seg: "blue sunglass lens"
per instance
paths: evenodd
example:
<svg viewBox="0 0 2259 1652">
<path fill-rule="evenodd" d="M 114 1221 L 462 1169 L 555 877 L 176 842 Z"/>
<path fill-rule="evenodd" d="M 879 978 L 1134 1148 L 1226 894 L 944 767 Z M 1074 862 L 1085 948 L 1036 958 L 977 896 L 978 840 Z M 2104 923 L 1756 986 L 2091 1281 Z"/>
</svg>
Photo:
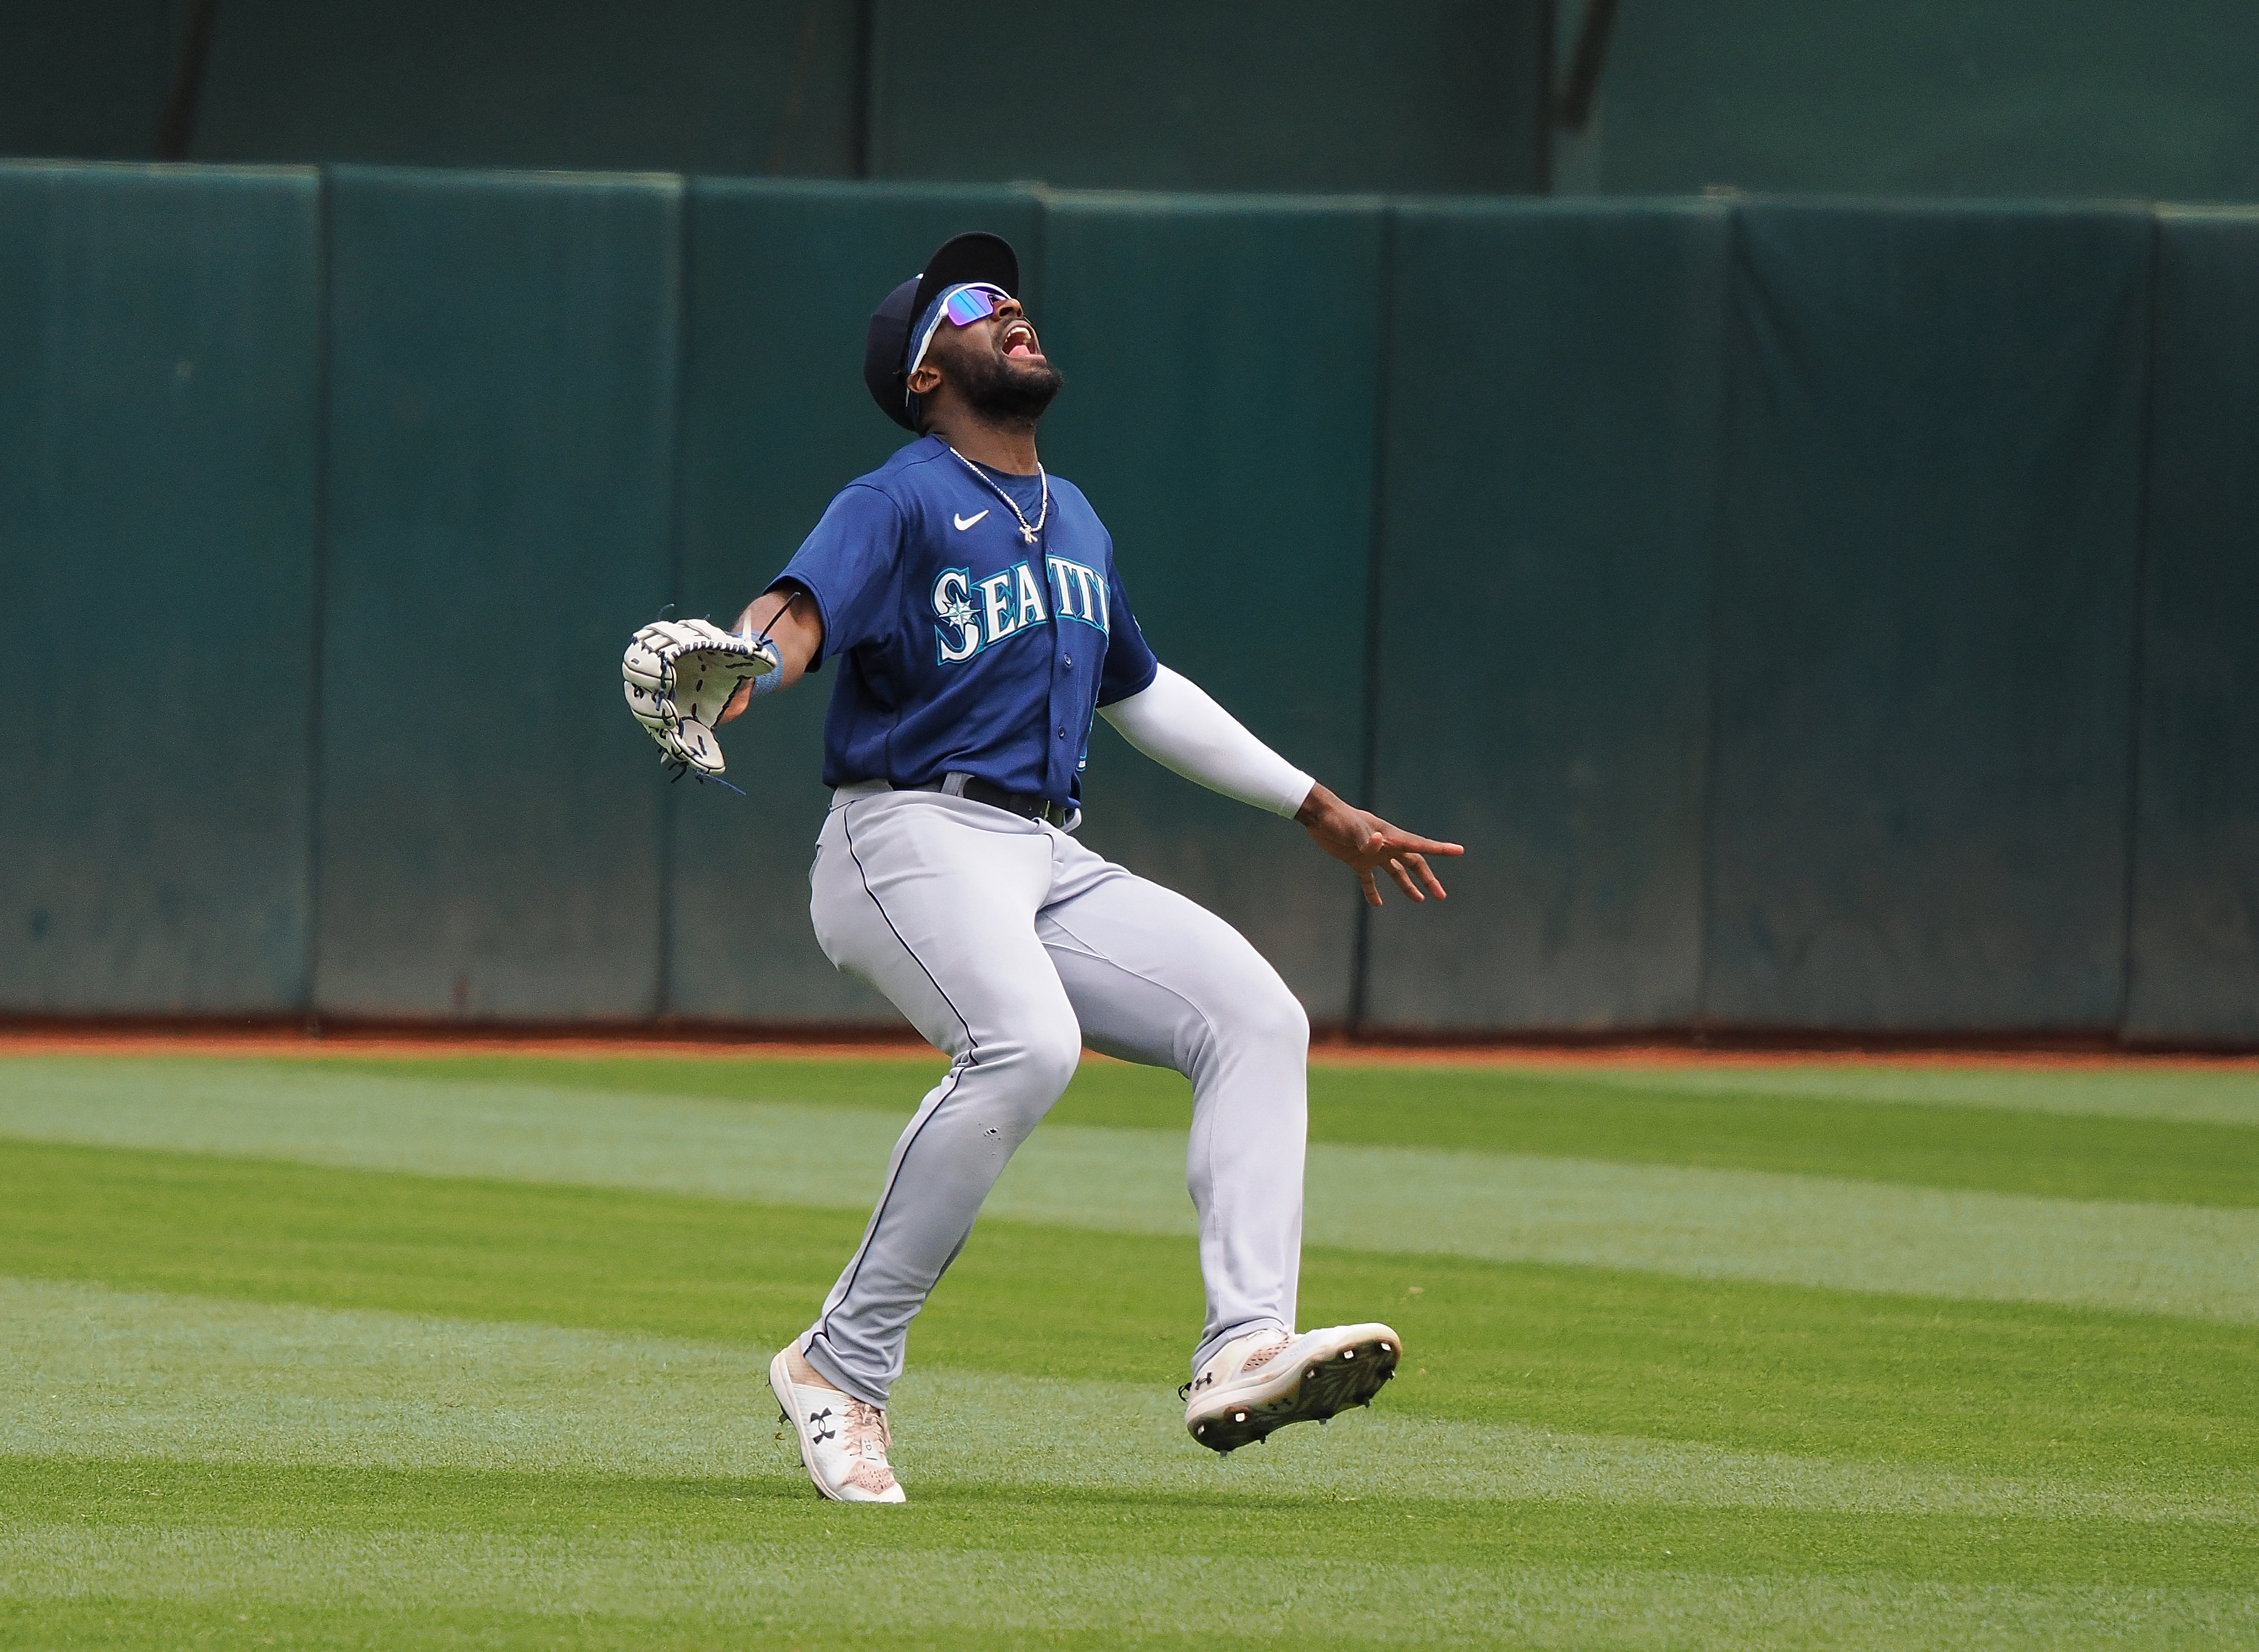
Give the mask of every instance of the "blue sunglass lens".
<svg viewBox="0 0 2259 1652">
<path fill-rule="evenodd" d="M 965 288 L 952 294 L 944 301 L 944 313 L 952 324 L 961 327 L 996 314 L 996 300 L 1002 296 L 992 288 L 973 287 Z"/>
</svg>

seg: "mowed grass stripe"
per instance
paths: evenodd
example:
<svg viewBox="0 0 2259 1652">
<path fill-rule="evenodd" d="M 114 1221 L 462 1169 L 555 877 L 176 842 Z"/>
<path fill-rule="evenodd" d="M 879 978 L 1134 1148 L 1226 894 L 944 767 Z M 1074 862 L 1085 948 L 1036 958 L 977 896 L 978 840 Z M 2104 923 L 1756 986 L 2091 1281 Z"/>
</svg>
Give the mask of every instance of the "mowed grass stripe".
<svg viewBox="0 0 2259 1652">
<path fill-rule="evenodd" d="M 0 1599 L 150 1603 L 173 1612 L 252 1599 L 263 1613 L 311 1607 L 335 1621 L 344 1603 L 381 1622 L 412 1612 L 476 1635 L 532 1629 L 519 1643 L 549 1645 L 576 1630 L 649 1644 L 698 1644 L 699 1633 L 740 1624 L 788 1645 L 812 1633 L 822 1644 L 900 1645 L 908 1624 L 917 1645 L 996 1645 L 999 1637 L 1073 1635 L 1080 1644 L 1137 1644 L 1151 1637 L 1322 1646 L 1386 1643 L 1714 1648 L 2255 1644 L 2259 1602 L 2246 1590 L 1956 1584 L 1888 1579 L 1717 1576 L 1668 1564 L 1482 1567 L 1248 1553 L 1162 1556 L 963 1548 L 941 1552 L 828 1542 L 809 1530 L 800 1544 L 559 1536 L 531 1539 L 389 1533 L 351 1536 L 210 1526 L 112 1532 L 53 1525 L 0 1535 Z M 822 1567 L 807 1564 L 810 1542 L 829 1549 Z"/>
<path fill-rule="evenodd" d="M 1158 1563 L 1262 1555 L 1424 1563 L 1499 1569 L 1596 1566 L 1786 1579 L 1816 1570 L 1911 1582 L 2140 1584 L 2162 1590 L 2252 1587 L 2234 1569 L 2248 1529 L 2215 1523 L 2090 1520 L 1944 1512 L 1867 1513 L 1788 1507 L 1514 1499 L 1475 1501 L 1279 1492 L 1257 1497 L 1160 1497 L 1111 1492 L 951 1485 L 884 1516 L 844 1514 L 787 1478 L 662 1478 L 514 1470 L 0 1456 L 0 1480 L 14 1495 L 0 1531 L 74 1524 L 143 1531 L 216 1526 L 344 1535 L 487 1533 L 516 1539 L 653 1536 L 682 1542 L 826 1542 L 817 1554 L 777 1552 L 794 1570 L 820 1566 L 829 1553 L 928 1551 L 1143 1556 Z"/>
<path fill-rule="evenodd" d="M 1180 1231 L 1126 1232 L 1176 1200 L 1181 1141 L 1122 1119 L 1040 1133 L 1042 1185 L 1001 1201 L 1025 1215 L 1074 1193 L 1068 1221 L 985 1221 L 919 1323 L 895 1413 L 909 1509 L 844 1511 L 812 1495 L 768 1413 L 759 1371 L 773 1342 L 805 1321 L 864 1218 L 866 1200 L 795 1206 L 823 1160 L 900 1119 L 843 1091 L 793 1104 L 342 1074 L 359 1092 L 280 1091 L 268 1105 L 219 1095 L 190 1124 L 266 1131 L 259 1152 L 0 1143 L 0 1642 L 658 1645 L 1336 1644 L 2259 1646 L 2251 1558 L 2259 1449 L 2250 1402 L 2259 1330 L 2250 1324 L 1438 1255 L 1433 1245 L 1628 1234 L 1643 1254 L 1709 1242 L 1745 1266 L 1830 1253 L 1846 1212 L 1935 1274 L 1949 1243 L 1991 1251 L 1994 1273 L 2070 1284 L 2084 1271 L 2154 1308 L 2191 1277 L 2188 1244 L 2245 1210 L 2023 1199 L 1785 1174 L 1372 1143 L 1320 1143 L 1312 1184 L 1320 1222 L 1363 1217 L 1355 1249 L 1312 1249 L 1302 1297 L 1309 1322 L 1379 1313 L 1400 1327 L 1413 1360 L 1375 1408 L 1218 1463 L 1183 1440 L 1172 1392 L 1200 1310 L 1191 1243 Z M 432 1159 L 427 1173 L 297 1162 L 306 1151 L 374 1153 L 382 1130 Z M 609 1161 L 643 1180 L 624 1186 L 528 1178 Z M 2099 1228 L 2053 1258 L 2042 1247 L 2082 1214 L 2120 1228 L 2115 1253 Z M 2233 1285 L 2226 1260 L 2197 1249 L 2196 1273 Z M 1892 1225 L 1928 1211 L 1942 1226 L 1927 1239 Z M 461 1172 L 514 1150 L 510 1177 Z"/>
<path fill-rule="evenodd" d="M 1314 1143 L 1306 1161 L 1308 1243 L 1405 1254 L 1451 1254 L 1498 1261 L 1534 1260 L 1968 1299 L 2049 1302 L 2259 1323 L 2259 1210 L 2073 1201 L 1749 1171 Z M 1037 1132 L 1008 1164 L 987 1207 L 1013 1220 L 1140 1231 L 1189 1231 L 1190 1208 L 1179 1192 L 1181 1143 L 1159 1132 L 1062 1126 Z"/>
<path fill-rule="evenodd" d="M 228 1302 L 0 1278 L 0 1312 L 22 1335 L 0 1357 L 0 1379 L 18 1399 L 0 1421 L 0 1456 L 210 1461 L 391 1469 L 508 1469 L 655 1478 L 706 1477 L 799 1485 L 797 1457 L 778 1435 L 760 1349 L 540 1327 Z M 926 1491 L 977 1486 L 1267 1501 L 1371 1496 L 1421 1501 L 1564 1501 L 2004 1516 L 2034 1520 L 2259 1524 L 2259 1475 L 2219 1476 L 2210 1495 L 2166 1494 L 2056 1475 L 2027 1480 L 1882 1460 L 1827 1460 L 1417 1417 L 1386 1403 L 1325 1429 L 1290 1430 L 1243 1460 L 1225 1463 L 1186 1439 L 1172 1394 L 1158 1386 L 919 1370 L 905 1377 L 892 1409 L 901 1474 Z"/>
<path fill-rule="evenodd" d="M 2016 1305 L 1963 1303 L 1561 1267 L 1315 1250 L 1306 1256 L 1301 1301 L 1311 1323 L 1385 1316 L 1402 1331 L 1414 1357 L 1386 1395 L 1390 1413 L 1589 1435 L 1646 1436 L 1762 1454 L 1919 1461 L 2021 1478 L 2083 1478 L 2176 1498 L 2239 1497 L 2259 1465 L 2250 1373 L 2259 1367 L 2259 1328 Z M 0 1272 L 259 1301 L 547 1324 L 740 1346 L 755 1363 L 807 1324 L 860 1229 L 862 1215 L 616 1190 L 413 1177 L 197 1156 L 0 1143 Z M 1158 1398 L 1179 1383 L 1201 1310 L 1192 1241 L 984 1220 L 913 1332 L 913 1367 L 1125 1384 Z"/>
<path fill-rule="evenodd" d="M 1317 1143 L 1309 1152 L 1308 1238 L 1314 1243 L 1386 1251 L 1554 1261 L 1867 1290 L 2080 1305 L 2259 1322 L 2259 1211 L 2170 1205 L 2085 1203 L 1752 1172 Z M 893 1117 L 850 1108 L 711 1100 L 323 1072 L 311 1064 L 281 1072 L 175 1063 L 160 1091 L 148 1072 L 75 1066 L 15 1069 L 0 1107 L 0 1136 L 266 1156 L 373 1168 L 640 1187 L 842 1208 L 866 1208 L 898 1129 Z M 1182 1186 L 1182 1139 L 1168 1132 L 1053 1124 L 1037 1132 L 1009 1165 L 987 1208 L 1002 1218 L 1135 1232 L 1189 1233 L 1194 1218 Z"/>
<path fill-rule="evenodd" d="M 2259 1206 L 2259 1072 L 2104 1072 L 1884 1069 L 1692 1070 L 1325 1065 L 1310 1072 L 1310 1135 L 1313 1141 L 1774 1171 L 2076 1199 Z M 835 1063 L 668 1057 L 466 1057 L 340 1063 L 365 1074 L 862 1108 L 905 1114 L 941 1069 L 906 1061 Z M 1054 1122 L 1182 1130 L 1190 1123 L 1191 1088 L 1177 1073 L 1113 1063 L 1087 1062 L 1054 1114 Z"/>
<path fill-rule="evenodd" d="M 1635 1090 L 1690 1095 L 1748 1095 L 2028 1112 L 2059 1115 L 2214 1123 L 2259 1129 L 2259 1065 L 2243 1057 L 2211 1062 L 2117 1060 L 2051 1063 L 2042 1057 L 2027 1063 L 2006 1061 L 1736 1065 L 1730 1060 L 1670 1065 L 1649 1061 L 1607 1069 L 1610 1081 Z"/>
<path fill-rule="evenodd" d="M 1426 1061 L 1401 1064 L 1329 1060 L 1322 1049 L 1314 1053 L 1310 1071 L 1314 1101 L 1321 1112 L 1355 1102 L 1370 1084 L 1413 1098 L 1465 1089 L 1507 1098 L 1524 1090 L 1603 1088 L 1656 1096 L 1764 1098 L 2259 1128 L 2259 1064 L 2121 1061 L 1741 1063 L 1721 1057 L 1670 1064 L 1650 1058 L 1576 1064 Z M 790 1100 L 866 1107 L 933 1079 L 944 1070 L 937 1054 L 906 1052 L 900 1057 L 859 1059 L 636 1053 L 546 1057 L 529 1054 L 256 1058 L 275 1066 L 321 1065 L 373 1073 L 754 1100 Z M 1087 1061 L 1069 1094 L 1101 1107 L 1189 1107 L 1188 1092 L 1176 1074 L 1102 1061 Z M 1401 1138 L 1411 1144 L 1458 1145 L 1452 1139 Z M 1093 1122 L 1130 1122 L 1123 1118 L 1093 1117 Z"/>
</svg>

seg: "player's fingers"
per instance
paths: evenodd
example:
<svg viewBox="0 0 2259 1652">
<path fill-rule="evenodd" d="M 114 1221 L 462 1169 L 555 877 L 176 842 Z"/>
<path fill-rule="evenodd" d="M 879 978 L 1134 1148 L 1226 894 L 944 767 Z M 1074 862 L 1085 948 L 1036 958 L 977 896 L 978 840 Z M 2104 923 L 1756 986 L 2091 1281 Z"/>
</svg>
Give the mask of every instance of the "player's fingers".
<svg viewBox="0 0 2259 1652">
<path fill-rule="evenodd" d="M 1361 868 L 1357 872 L 1365 901 L 1371 906 L 1378 907 L 1384 904 L 1376 885 L 1372 872 L 1369 869 Z"/>
<path fill-rule="evenodd" d="M 1409 865 L 1422 885 L 1436 899 L 1448 899 L 1446 891 L 1423 856 L 1417 854 L 1407 854 L 1403 858 Z"/>
<path fill-rule="evenodd" d="M 748 708 L 752 692 L 752 683 L 748 681 L 741 684 L 716 718 L 717 724 L 728 723 L 741 715 Z"/>
<path fill-rule="evenodd" d="M 1403 862 L 1400 859 L 1392 858 L 1387 864 L 1391 876 L 1409 897 L 1417 901 L 1423 901 L 1427 898 L 1413 880 Z"/>
<path fill-rule="evenodd" d="M 1411 851 L 1424 854 L 1457 856 L 1464 853 L 1463 846 L 1453 843 L 1429 839 L 1399 831 L 1392 834 L 1392 846 L 1400 851 Z"/>
</svg>

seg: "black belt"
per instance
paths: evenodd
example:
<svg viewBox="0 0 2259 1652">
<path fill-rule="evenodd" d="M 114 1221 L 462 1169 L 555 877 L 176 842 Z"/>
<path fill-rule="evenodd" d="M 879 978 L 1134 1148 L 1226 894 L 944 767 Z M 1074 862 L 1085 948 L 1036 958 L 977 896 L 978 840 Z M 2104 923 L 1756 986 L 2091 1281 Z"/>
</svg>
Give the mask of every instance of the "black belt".
<svg viewBox="0 0 2259 1652">
<path fill-rule="evenodd" d="M 902 788 L 957 795 L 1031 820 L 1042 821 L 1064 830 L 1074 813 L 1040 794 L 1016 794 L 972 775 L 950 774 L 928 782 Z"/>
</svg>

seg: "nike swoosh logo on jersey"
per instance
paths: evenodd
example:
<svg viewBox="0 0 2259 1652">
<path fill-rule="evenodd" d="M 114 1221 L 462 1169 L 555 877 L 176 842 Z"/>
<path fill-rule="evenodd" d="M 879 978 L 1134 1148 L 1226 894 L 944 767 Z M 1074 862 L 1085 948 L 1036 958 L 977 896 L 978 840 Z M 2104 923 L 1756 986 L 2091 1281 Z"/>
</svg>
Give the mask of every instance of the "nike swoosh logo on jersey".
<svg viewBox="0 0 2259 1652">
<path fill-rule="evenodd" d="M 960 531 L 968 530 L 990 514 L 990 509 L 986 509 L 970 517 L 958 514 L 953 515 L 953 520 L 956 529 Z"/>
</svg>

